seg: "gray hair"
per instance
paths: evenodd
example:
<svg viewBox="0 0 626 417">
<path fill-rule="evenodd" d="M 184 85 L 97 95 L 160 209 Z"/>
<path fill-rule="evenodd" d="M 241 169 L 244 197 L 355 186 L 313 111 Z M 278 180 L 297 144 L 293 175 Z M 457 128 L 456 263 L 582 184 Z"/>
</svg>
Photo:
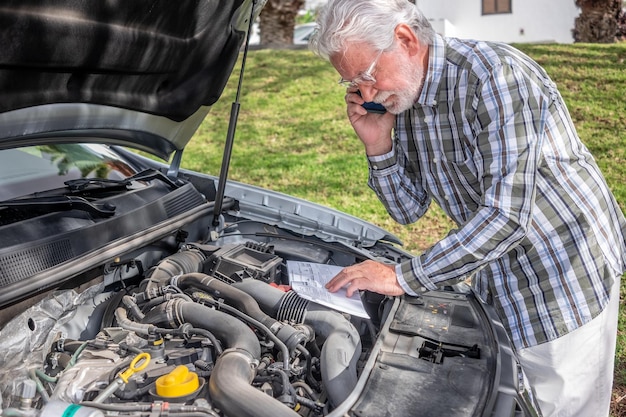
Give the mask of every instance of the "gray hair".
<svg viewBox="0 0 626 417">
<path fill-rule="evenodd" d="M 397 25 L 404 23 L 411 27 L 420 41 L 425 44 L 432 44 L 435 33 L 430 23 L 416 6 L 408 0 L 329 0 L 327 4 L 320 10 L 317 19 L 317 29 L 309 41 L 309 49 L 321 57 L 328 60 L 331 56 L 343 51 L 347 42 L 364 42 L 379 50 L 388 50 L 394 44 L 394 31 Z"/>
</svg>

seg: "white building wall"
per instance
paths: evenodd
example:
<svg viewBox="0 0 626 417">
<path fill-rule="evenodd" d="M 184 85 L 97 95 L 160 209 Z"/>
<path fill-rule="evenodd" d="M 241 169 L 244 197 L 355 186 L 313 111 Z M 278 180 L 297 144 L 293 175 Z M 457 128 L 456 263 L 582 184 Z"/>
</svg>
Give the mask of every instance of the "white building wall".
<svg viewBox="0 0 626 417">
<path fill-rule="evenodd" d="M 446 36 L 508 42 L 530 43 L 547 42 L 570 43 L 574 41 L 572 33 L 574 22 L 580 11 L 575 5 L 574 0 L 512 0 L 512 13 L 504 14 L 482 15 L 481 0 L 417 0 L 417 4 L 423 12 L 431 21 L 435 30 Z"/>
<path fill-rule="evenodd" d="M 304 10 L 315 10 L 323 5 L 328 1 L 326 0 L 305 0 Z"/>
</svg>

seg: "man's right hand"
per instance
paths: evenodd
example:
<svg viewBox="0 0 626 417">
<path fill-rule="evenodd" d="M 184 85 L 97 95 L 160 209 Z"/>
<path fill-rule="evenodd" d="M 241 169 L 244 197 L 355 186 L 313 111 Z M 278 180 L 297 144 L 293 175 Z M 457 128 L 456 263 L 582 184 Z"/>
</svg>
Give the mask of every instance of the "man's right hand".
<svg viewBox="0 0 626 417">
<path fill-rule="evenodd" d="M 347 105 L 347 111 L 348 117 L 357 135 L 364 144 L 367 156 L 372 156 L 381 155 L 391 151 L 392 145 L 391 132 L 395 124 L 395 115 L 388 112 L 383 114 L 373 113 L 369 113 L 362 105 L 365 101 L 357 92 L 357 90 L 348 89 L 345 98 Z"/>
</svg>

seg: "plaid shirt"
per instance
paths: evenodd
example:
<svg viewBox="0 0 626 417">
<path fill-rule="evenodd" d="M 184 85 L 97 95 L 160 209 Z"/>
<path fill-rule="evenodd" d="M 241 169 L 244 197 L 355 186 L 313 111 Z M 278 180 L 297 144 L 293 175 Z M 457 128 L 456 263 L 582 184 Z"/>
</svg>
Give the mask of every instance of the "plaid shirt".
<svg viewBox="0 0 626 417">
<path fill-rule="evenodd" d="M 369 158 L 370 174 L 369 184 L 395 220 L 403 224 L 414 222 L 424 214 L 434 199 L 459 227 L 421 255 L 397 266 L 398 281 L 410 295 L 434 289 L 439 285 L 471 276 L 474 288 L 481 297 L 492 301 L 517 348 L 533 346 L 555 339 L 587 323 L 601 312 L 609 300 L 611 284 L 626 269 L 626 221 L 592 156 L 580 140 L 557 88 L 541 67 L 521 52 L 505 44 L 461 40 L 437 36 L 430 50 L 429 65 L 421 94 L 414 106 L 397 117 L 393 150 L 387 154 Z"/>
</svg>

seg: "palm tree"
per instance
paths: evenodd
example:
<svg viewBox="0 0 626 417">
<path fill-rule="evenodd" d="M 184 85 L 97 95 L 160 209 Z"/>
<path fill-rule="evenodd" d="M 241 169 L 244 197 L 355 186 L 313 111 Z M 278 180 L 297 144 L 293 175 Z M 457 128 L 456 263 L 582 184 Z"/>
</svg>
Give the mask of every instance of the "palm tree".
<svg viewBox="0 0 626 417">
<path fill-rule="evenodd" d="M 260 22 L 259 26 L 260 32 L 260 42 L 262 45 L 275 46 L 284 46 L 293 44 L 293 32 L 298 11 L 303 7 L 305 0 L 268 0 L 263 9 L 260 15 Z"/>
<path fill-rule="evenodd" d="M 614 43 L 621 34 L 622 30 L 620 23 L 623 19 L 622 0 L 575 0 L 577 6 L 581 8 L 581 14 L 576 18 L 573 33 L 576 42 L 607 43 Z"/>
</svg>

